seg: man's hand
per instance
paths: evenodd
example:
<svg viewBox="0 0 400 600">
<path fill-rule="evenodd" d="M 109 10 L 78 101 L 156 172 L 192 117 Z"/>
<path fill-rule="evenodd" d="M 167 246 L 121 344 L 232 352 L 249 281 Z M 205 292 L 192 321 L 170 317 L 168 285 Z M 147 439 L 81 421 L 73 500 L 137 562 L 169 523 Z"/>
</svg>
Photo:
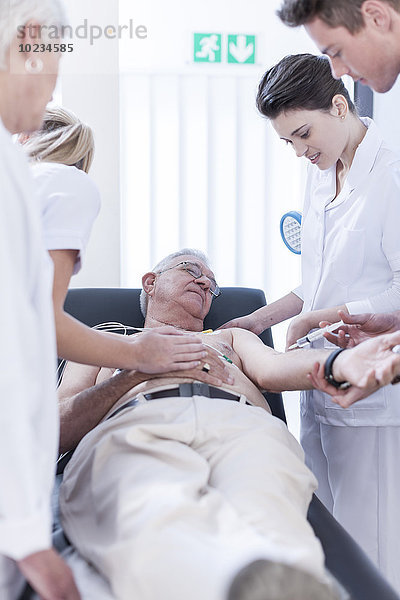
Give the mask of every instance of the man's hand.
<svg viewBox="0 0 400 600">
<path fill-rule="evenodd" d="M 17 562 L 19 568 L 31 586 L 37 593 L 41 600 L 81 600 L 80 594 L 75 584 L 71 570 L 61 558 L 53 549 L 50 549 L 32 554 Z"/>
<path fill-rule="evenodd" d="M 324 336 L 328 341 L 342 348 L 352 348 L 360 343 L 372 338 L 383 334 L 394 333 L 400 328 L 399 320 L 396 313 L 382 313 L 378 314 L 370 313 L 354 315 L 350 315 L 344 311 L 339 311 L 339 317 L 346 325 L 339 328 L 337 336 L 331 333 L 325 333 Z M 318 326 L 323 327 L 331 323 L 326 321 L 321 321 Z"/>
<path fill-rule="evenodd" d="M 400 372 L 400 355 L 392 352 L 392 348 L 400 342 L 400 331 L 394 333 L 380 336 L 369 340 L 339 355 L 333 365 L 333 376 L 338 381 L 348 381 L 353 386 L 346 390 L 339 390 L 327 382 L 324 377 L 324 365 L 317 362 L 309 376 L 314 387 L 330 395 L 332 400 L 344 408 L 348 407 L 355 402 L 370 395 L 378 389 L 390 383 Z"/>
<path fill-rule="evenodd" d="M 218 329 L 241 328 L 252 332 L 257 335 L 261 333 L 265 328 L 262 323 L 261 319 L 258 319 L 256 313 L 251 313 L 251 314 L 233 319 L 219 327 Z"/>
<path fill-rule="evenodd" d="M 132 336 L 132 343 L 136 345 L 138 350 L 137 357 L 137 365 L 136 370 L 149 374 L 192 369 L 198 367 L 207 355 L 206 347 L 198 336 L 181 332 L 172 327 L 166 326 L 151 330 Z"/>
<path fill-rule="evenodd" d="M 354 403 L 370 395 L 380 387 L 377 383 L 374 374 L 370 374 L 369 386 L 364 388 L 353 385 L 346 390 L 340 390 L 327 382 L 324 376 L 324 364 L 315 363 L 311 373 L 308 376 L 314 388 L 319 390 L 329 395 L 334 403 L 338 404 L 343 408 L 347 408 Z"/>
</svg>

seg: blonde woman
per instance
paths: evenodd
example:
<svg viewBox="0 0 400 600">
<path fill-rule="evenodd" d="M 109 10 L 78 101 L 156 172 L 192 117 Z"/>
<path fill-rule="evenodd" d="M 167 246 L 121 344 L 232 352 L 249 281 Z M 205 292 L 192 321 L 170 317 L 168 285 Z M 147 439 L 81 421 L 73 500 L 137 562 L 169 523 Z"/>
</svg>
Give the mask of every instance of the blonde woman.
<svg viewBox="0 0 400 600">
<path fill-rule="evenodd" d="M 69 110 L 59 107 L 46 109 L 43 125 L 40 130 L 29 136 L 23 136 L 21 140 L 30 159 L 38 193 L 38 201 L 40 205 L 45 246 L 54 262 L 53 298 L 56 327 L 58 355 L 72 361 L 86 364 L 137 370 L 152 373 L 201 367 L 207 352 L 196 336 L 181 335 L 166 328 L 140 336 L 127 338 L 91 329 L 64 312 L 63 306 L 71 277 L 80 270 L 91 229 L 100 207 L 100 196 L 96 186 L 88 174 L 94 156 L 94 139 L 90 127 L 82 122 Z M 218 365 L 214 374 L 218 374 Z"/>
</svg>

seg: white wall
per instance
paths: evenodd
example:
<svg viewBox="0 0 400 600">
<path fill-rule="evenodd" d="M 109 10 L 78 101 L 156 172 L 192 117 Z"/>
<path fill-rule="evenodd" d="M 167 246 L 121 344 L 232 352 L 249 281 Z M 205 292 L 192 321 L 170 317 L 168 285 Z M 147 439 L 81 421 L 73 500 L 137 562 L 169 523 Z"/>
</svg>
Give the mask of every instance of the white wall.
<svg viewBox="0 0 400 600">
<path fill-rule="evenodd" d="M 257 113 L 255 106 L 256 87 L 263 71 L 287 53 L 312 50 L 312 44 L 301 29 L 288 30 L 274 14 L 281 1 L 250 0 L 244 7 L 242 2 L 223 0 L 216 2 L 207 0 L 197 5 L 179 0 L 173 0 L 167 4 L 161 0 L 148 0 L 135 21 L 148 25 L 148 38 L 144 41 L 125 40 L 121 44 L 120 63 L 123 76 L 121 91 L 123 104 L 122 113 L 123 156 L 122 185 L 126 202 L 123 227 L 127 227 L 124 244 L 122 285 L 138 285 L 140 273 L 167 252 L 174 250 L 179 240 L 184 238 L 172 216 L 178 214 L 180 186 L 185 188 L 186 218 L 196 216 L 192 205 L 197 204 L 199 225 L 197 232 L 189 228 L 192 245 L 200 245 L 209 252 L 223 285 L 252 285 L 265 289 L 269 302 L 299 282 L 299 259 L 285 249 L 279 235 L 279 218 L 285 210 L 299 208 L 301 200 L 301 165 L 268 130 L 269 126 Z M 246 33 L 257 35 L 257 59 L 255 65 L 220 65 L 194 64 L 192 60 L 192 36 L 194 32 Z M 212 182 L 196 175 L 196 166 L 191 155 L 184 165 L 184 173 L 176 174 L 170 156 L 178 153 L 182 137 L 196 135 L 200 146 L 206 144 L 207 128 L 215 135 L 216 147 L 208 150 L 218 162 L 218 168 L 232 171 L 223 188 L 218 185 L 223 178 L 212 173 Z M 245 180 L 249 209 L 240 215 L 235 202 L 235 187 Z M 248 237 L 232 243 L 232 235 L 240 234 L 240 228 L 247 220 L 247 230 L 253 221 L 255 230 L 261 230 L 262 240 L 254 234 L 249 245 Z M 238 134 L 246 145 L 246 156 L 239 156 L 240 174 L 233 168 Z M 120 22 L 127 22 L 131 14 L 130 1 L 120 0 Z M 165 224 L 164 211 L 169 218 L 170 240 L 164 240 L 159 229 L 158 220 Z M 198 173 L 205 169 L 205 161 L 210 160 L 201 149 L 197 153 Z M 202 195 L 209 193 L 209 211 L 214 213 L 216 219 L 207 222 L 207 210 Z M 225 234 L 225 252 L 223 261 L 216 228 Z M 263 160 L 258 169 L 258 181 L 250 182 L 255 162 Z M 257 264 L 250 264 L 251 245 L 256 243 Z M 148 208 L 151 203 L 157 205 L 158 221 L 154 221 Z M 218 122 L 210 125 L 205 112 L 214 112 Z M 157 171 L 154 192 L 150 182 L 155 163 Z M 197 128 L 190 121 L 190 112 L 198 115 Z M 182 114 L 185 123 L 183 132 L 179 133 L 179 118 Z M 150 245 L 146 239 L 146 230 L 154 238 Z M 135 219 L 145 224 L 144 228 L 135 227 Z M 179 116 L 173 106 L 182 102 Z M 268 235 L 260 226 L 269 223 Z M 219 200 L 225 191 L 226 205 Z M 205 223 L 208 228 L 208 235 L 202 230 Z M 157 139 L 152 148 L 151 135 Z M 137 237 L 128 235 L 133 228 Z M 243 125 L 238 120 L 235 111 L 243 120 Z M 222 120 L 229 125 L 221 127 Z M 163 122 L 165 131 L 160 133 Z"/>
<path fill-rule="evenodd" d="M 133 11 L 131 0 L 120 0 L 120 22 L 126 22 L 133 14 L 135 22 L 148 25 L 148 39 L 143 43 L 124 40 L 121 45 L 121 71 L 141 70 L 147 72 L 154 70 L 175 71 L 192 71 L 191 56 L 191 32 L 251 33 L 258 34 L 261 45 L 258 54 L 258 66 L 254 67 L 260 74 L 265 67 L 279 60 L 284 55 L 293 52 L 309 51 L 313 46 L 302 29 L 289 29 L 282 24 L 275 14 L 276 9 L 280 6 L 281 0 L 203 0 L 199 2 L 180 0 L 147 0 L 141 4 L 140 9 Z M 207 65 L 197 63 L 196 70 L 207 70 Z M 231 64 L 228 72 L 232 72 Z"/>
<path fill-rule="evenodd" d="M 64 55 L 61 65 L 61 94 L 63 104 L 72 110 L 93 128 L 95 136 L 96 152 L 91 175 L 101 190 L 102 206 L 100 214 L 94 226 L 83 268 L 80 274 L 71 280 L 72 287 L 119 286 L 120 282 L 120 197 L 119 168 L 120 164 L 119 107 L 119 42 L 111 39 L 96 40 L 92 46 L 88 40 L 74 38 L 74 52 Z M 93 2 L 89 0 L 71 0 L 67 3 L 70 23 L 74 26 L 80 26 L 86 18 L 89 24 L 97 24 L 102 26 L 119 23 L 119 0 L 109 0 L 101 2 Z"/>
</svg>

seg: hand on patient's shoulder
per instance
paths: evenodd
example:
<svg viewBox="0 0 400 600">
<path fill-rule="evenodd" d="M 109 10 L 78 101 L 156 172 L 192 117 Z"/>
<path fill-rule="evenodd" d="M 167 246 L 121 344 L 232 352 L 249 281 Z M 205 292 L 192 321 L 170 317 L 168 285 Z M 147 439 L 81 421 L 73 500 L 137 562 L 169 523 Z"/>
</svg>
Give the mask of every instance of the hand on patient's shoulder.
<svg viewBox="0 0 400 600">
<path fill-rule="evenodd" d="M 258 319 L 256 313 L 251 313 L 251 314 L 231 320 L 219 327 L 218 329 L 241 328 L 252 332 L 258 335 L 260 333 L 265 329 L 260 319 Z"/>
<path fill-rule="evenodd" d="M 80 594 L 75 584 L 72 571 L 59 555 L 53 549 L 32 553 L 17 563 L 20 570 L 32 587 L 38 594 L 42 600 L 81 600 Z"/>
</svg>

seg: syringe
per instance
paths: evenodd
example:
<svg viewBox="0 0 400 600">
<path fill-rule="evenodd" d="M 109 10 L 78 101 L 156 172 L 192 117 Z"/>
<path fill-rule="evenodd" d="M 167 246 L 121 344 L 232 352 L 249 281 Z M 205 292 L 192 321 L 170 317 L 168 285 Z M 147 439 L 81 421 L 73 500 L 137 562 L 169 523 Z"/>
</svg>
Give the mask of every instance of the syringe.
<svg viewBox="0 0 400 600">
<path fill-rule="evenodd" d="M 297 348 L 301 348 L 312 342 L 313 342 L 322 338 L 325 332 L 330 332 L 334 331 L 345 324 L 342 320 L 332 324 L 325 327 L 312 332 L 303 337 L 298 339 L 295 344 L 291 345 L 288 350 L 291 350 Z"/>
</svg>

